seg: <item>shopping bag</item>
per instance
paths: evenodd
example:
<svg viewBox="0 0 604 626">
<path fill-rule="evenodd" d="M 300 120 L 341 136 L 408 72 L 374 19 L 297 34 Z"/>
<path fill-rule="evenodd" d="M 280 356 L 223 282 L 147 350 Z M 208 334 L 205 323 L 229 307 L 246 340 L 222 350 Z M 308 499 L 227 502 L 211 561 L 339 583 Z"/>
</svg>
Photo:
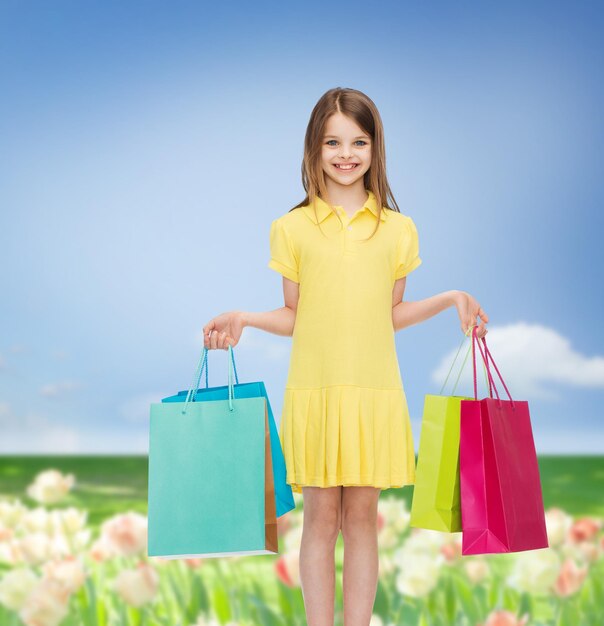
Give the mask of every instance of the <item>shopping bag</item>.
<svg viewBox="0 0 604 626">
<path fill-rule="evenodd" d="M 439 394 L 425 394 L 415 480 L 413 492 L 409 526 L 446 532 L 457 532 L 462 531 L 459 460 L 460 434 L 460 404 L 467 396 L 443 395 L 443 391 L 464 342 L 463 338 Z M 470 343 L 459 372 L 452 393 L 454 394 L 471 347 Z"/>
<path fill-rule="evenodd" d="M 151 404 L 150 413 L 148 492 L 148 555 L 170 559 L 183 558 L 270 554 L 279 553 L 267 405 L 265 397 L 236 398 L 233 377 L 232 359 L 229 353 L 228 382 L 228 398 L 194 401 L 196 385 L 191 386 L 183 402 L 163 402 Z M 206 353 L 205 346 L 193 381 L 200 377 Z"/>
<path fill-rule="evenodd" d="M 259 381 L 244 383 L 239 383 L 234 354 L 232 348 L 230 353 L 232 358 L 235 377 L 235 393 L 238 398 L 262 397 L 266 398 L 271 444 L 271 457 L 276 506 L 276 513 L 277 519 L 296 507 L 291 487 L 286 481 L 286 465 L 278 431 L 264 382 Z M 197 401 L 219 400 L 228 398 L 228 386 L 209 387 L 208 380 L 208 373 L 207 352 L 206 350 L 202 367 L 205 371 L 205 388 L 199 387 L 201 373 L 195 385 Z M 183 402 L 189 390 L 182 390 L 175 395 L 163 398 L 161 402 Z"/>
<path fill-rule="evenodd" d="M 462 537 L 462 555 L 525 551 L 548 547 L 540 477 L 527 400 L 513 400 L 483 337 L 484 353 L 474 327 L 472 334 L 472 347 L 474 390 L 474 399 L 461 401 L 460 454 Z M 477 395 L 475 345 L 479 348 L 492 387 L 496 395 L 479 400 Z M 489 362 L 494 366 L 510 400 L 500 400 L 492 375 Z"/>
</svg>

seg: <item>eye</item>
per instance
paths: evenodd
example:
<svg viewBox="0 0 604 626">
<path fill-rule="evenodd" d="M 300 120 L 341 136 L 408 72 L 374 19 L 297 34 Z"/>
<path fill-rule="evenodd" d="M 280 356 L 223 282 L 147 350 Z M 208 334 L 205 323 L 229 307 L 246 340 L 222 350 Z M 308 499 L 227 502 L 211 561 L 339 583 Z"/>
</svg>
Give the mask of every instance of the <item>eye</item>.
<svg viewBox="0 0 604 626">
<path fill-rule="evenodd" d="M 332 140 L 328 140 L 326 141 L 326 145 L 328 145 L 332 146 L 337 143 L 337 140 L 333 139 Z M 360 147 L 367 145 L 367 142 L 363 140 L 358 140 L 354 143 L 356 144 L 360 144 L 362 146 Z"/>
</svg>

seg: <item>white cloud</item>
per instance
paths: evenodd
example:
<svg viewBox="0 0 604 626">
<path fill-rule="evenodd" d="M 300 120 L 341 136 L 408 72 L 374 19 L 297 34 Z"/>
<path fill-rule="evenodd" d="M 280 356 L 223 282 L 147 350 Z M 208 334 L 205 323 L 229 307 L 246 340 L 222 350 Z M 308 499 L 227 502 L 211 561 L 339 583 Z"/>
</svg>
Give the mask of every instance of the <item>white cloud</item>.
<svg viewBox="0 0 604 626">
<path fill-rule="evenodd" d="M 69 454 L 79 452 L 80 442 L 80 436 L 76 429 L 57 422 L 39 414 L 29 413 L 19 415 L 14 412 L 8 403 L 0 403 L 0 430 L 3 434 L 0 438 L 0 453 L 7 454 L 21 454 L 56 453 Z"/>
<path fill-rule="evenodd" d="M 83 385 L 79 382 L 74 380 L 68 380 L 64 381 L 60 381 L 55 383 L 47 383 L 40 388 L 40 394 L 45 397 L 58 398 L 63 397 L 70 392 L 81 387 Z"/>
<path fill-rule="evenodd" d="M 130 398 L 121 404 L 118 408 L 118 414 L 128 422 L 137 423 L 148 423 L 149 419 L 151 404 L 161 402 L 162 398 L 166 397 L 166 393 L 157 392 L 153 393 L 143 394 Z"/>
<path fill-rule="evenodd" d="M 585 355 L 572 348 L 571 341 L 554 330 L 543 325 L 521 322 L 504 326 L 489 326 L 486 338 L 487 345 L 513 399 L 532 400 L 539 399 L 560 400 L 560 385 L 583 388 L 604 388 L 604 357 L 597 355 Z M 472 356 L 470 352 L 455 391 L 457 395 L 473 395 Z M 430 378 L 441 386 L 444 381 L 457 351 L 457 347 L 446 354 Z M 443 393 L 450 393 L 470 343 L 469 337 L 464 343 Z M 479 352 L 477 352 L 477 381 L 479 397 L 486 397 L 487 390 L 483 362 Z M 508 398 L 495 369 L 491 366 L 491 372 L 500 398 Z"/>
<path fill-rule="evenodd" d="M 31 413 L 20 415 L 13 411 L 9 403 L 0 403 L 0 454 L 141 454 L 148 454 L 148 429 L 132 433 L 125 433 L 121 430 L 103 428 L 85 431 L 66 425 L 42 415 Z"/>
</svg>

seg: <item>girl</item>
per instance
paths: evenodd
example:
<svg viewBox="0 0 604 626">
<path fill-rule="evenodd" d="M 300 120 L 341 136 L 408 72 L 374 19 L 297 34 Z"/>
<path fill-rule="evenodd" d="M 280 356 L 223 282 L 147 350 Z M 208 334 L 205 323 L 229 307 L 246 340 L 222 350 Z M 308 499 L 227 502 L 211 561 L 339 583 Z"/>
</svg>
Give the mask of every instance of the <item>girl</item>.
<svg viewBox="0 0 604 626">
<path fill-rule="evenodd" d="M 377 506 L 380 490 L 415 483 L 415 456 L 408 410 L 395 349 L 394 333 L 455 305 L 465 334 L 481 318 L 477 336 L 485 336 L 488 317 L 474 297 L 463 291 L 451 290 L 414 303 L 402 301 L 407 275 L 421 264 L 416 226 L 410 217 L 400 213 L 386 178 L 384 135 L 380 114 L 370 98 L 355 89 L 335 88 L 325 92 L 312 111 L 305 137 L 302 176 L 306 199 L 270 224 L 270 267 L 283 275 L 284 307 L 268 312 L 229 311 L 211 319 L 204 328 L 204 345 L 210 349 L 226 349 L 237 344 L 246 325 L 280 335 L 292 336 L 292 349 L 279 432 L 287 467 L 287 480 L 294 491 L 303 494 L 303 527 L 299 568 L 308 626 L 333 625 L 335 580 L 334 548 L 341 530 L 345 550 L 343 582 L 345 626 L 367 626 L 370 622 L 378 579 Z"/>
</svg>

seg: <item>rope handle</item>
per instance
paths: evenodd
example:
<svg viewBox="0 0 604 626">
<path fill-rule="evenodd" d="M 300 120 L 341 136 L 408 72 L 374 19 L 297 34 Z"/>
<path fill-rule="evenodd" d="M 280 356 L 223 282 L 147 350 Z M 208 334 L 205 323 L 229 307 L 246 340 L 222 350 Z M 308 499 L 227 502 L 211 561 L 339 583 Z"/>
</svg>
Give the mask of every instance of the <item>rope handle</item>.
<svg viewBox="0 0 604 626">
<path fill-rule="evenodd" d="M 207 358 L 209 350 L 204 344 L 202 351 L 191 385 L 188 391 L 182 411 L 185 415 L 189 402 L 195 402 L 202 374 L 204 369 L 206 373 L 206 390 L 209 386 Z M 239 384 L 239 381 L 234 358 L 234 352 L 230 343 L 228 346 L 229 355 L 228 362 L 228 388 L 229 410 L 233 412 L 234 384 Z M 234 376 L 235 382 L 233 380 Z"/>
<path fill-rule="evenodd" d="M 500 372 L 496 365 L 493 357 L 487 346 L 486 339 L 483 335 L 481 339 L 484 346 L 484 352 L 481 346 L 481 342 L 476 335 L 474 327 L 472 330 L 473 375 L 474 383 L 474 399 L 477 400 L 476 363 L 475 357 L 474 340 L 478 346 L 483 362 L 486 367 L 490 382 L 491 382 L 497 398 L 499 408 L 503 407 L 489 366 L 489 360 L 491 361 L 503 385 L 510 400 L 513 409 L 515 409 L 514 402 Z M 492 395 L 490 392 L 490 396 L 492 399 Z"/>
<path fill-rule="evenodd" d="M 462 339 L 445 380 L 442 385 L 439 394 L 442 395 L 447 382 L 465 339 L 473 328 L 477 326 L 476 323 L 468 328 L 468 330 L 464 333 L 465 337 Z M 459 382 L 463 370 L 467 361 L 468 356 L 472 347 L 472 343 L 470 343 L 457 377 L 451 395 L 455 395 L 455 391 Z M 486 368 L 482 367 L 485 374 L 485 383 L 489 389 L 489 393 L 492 397 L 492 393 L 489 380 L 487 377 Z"/>
</svg>

